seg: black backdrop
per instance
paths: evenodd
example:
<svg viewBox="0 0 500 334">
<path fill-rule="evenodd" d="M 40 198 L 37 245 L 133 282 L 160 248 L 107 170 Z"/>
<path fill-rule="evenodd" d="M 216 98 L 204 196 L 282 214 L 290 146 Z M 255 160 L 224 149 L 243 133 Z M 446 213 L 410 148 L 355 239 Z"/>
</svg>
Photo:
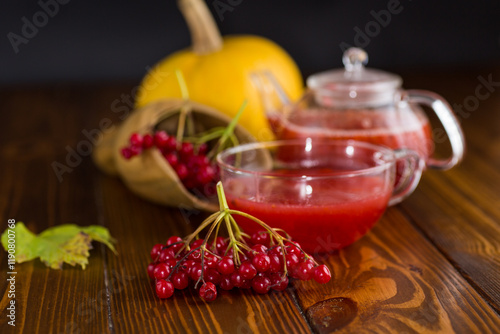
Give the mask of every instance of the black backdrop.
<svg viewBox="0 0 500 334">
<path fill-rule="evenodd" d="M 342 45 L 363 45 L 369 54 L 371 66 L 392 70 L 433 66 L 448 67 L 500 63 L 500 0 L 443 1 L 405 0 L 360 0 L 206 0 L 223 34 L 256 34 L 270 38 L 285 48 L 297 62 L 302 70 L 307 73 L 341 66 Z M 38 1 L 2 0 L 0 8 L 0 84 L 66 81 L 137 80 L 146 72 L 146 68 L 171 52 L 189 45 L 190 38 L 187 28 L 174 0 L 121 1 L 117 0 L 42 0 Z M 396 8 L 389 18 L 383 15 L 388 8 Z M 36 23 L 39 27 L 30 30 L 28 26 Z"/>
</svg>

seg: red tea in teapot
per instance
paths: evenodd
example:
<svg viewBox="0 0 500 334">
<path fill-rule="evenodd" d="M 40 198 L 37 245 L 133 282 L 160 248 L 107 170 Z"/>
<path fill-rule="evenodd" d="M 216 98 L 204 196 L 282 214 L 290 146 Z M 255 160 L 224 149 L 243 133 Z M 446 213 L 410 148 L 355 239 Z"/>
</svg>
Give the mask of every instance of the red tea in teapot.
<svg viewBox="0 0 500 334">
<path fill-rule="evenodd" d="M 317 109 L 296 109 L 287 119 L 278 114 L 269 113 L 268 118 L 274 132 L 279 139 L 313 138 L 337 140 L 353 139 L 389 147 L 395 149 L 404 147 L 414 150 L 425 160 L 433 153 L 433 143 L 429 121 L 421 112 L 400 112 L 396 113 L 390 110 L 351 110 L 331 111 L 333 110 Z M 391 120 L 395 120 L 394 124 L 390 124 Z"/>
</svg>

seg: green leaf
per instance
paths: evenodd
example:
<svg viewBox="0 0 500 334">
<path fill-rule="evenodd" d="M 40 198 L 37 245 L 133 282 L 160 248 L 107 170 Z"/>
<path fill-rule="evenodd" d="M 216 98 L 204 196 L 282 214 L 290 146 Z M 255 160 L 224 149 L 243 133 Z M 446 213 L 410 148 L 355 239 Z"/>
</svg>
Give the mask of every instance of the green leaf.
<svg viewBox="0 0 500 334">
<path fill-rule="evenodd" d="M 63 263 L 67 263 L 73 266 L 80 265 L 84 270 L 88 263 L 89 251 L 92 247 L 91 243 L 93 240 L 106 244 L 116 255 L 116 251 L 113 244 L 115 241 L 105 227 L 93 225 L 86 227 L 80 227 L 76 225 L 70 224 L 61 225 L 49 228 L 44 231 L 37 236 L 27 229 L 23 222 L 18 222 L 10 233 L 15 236 L 15 252 L 16 262 L 20 263 L 32 260 L 38 257 L 49 267 L 55 269 L 62 269 Z M 2 233 L 1 240 L 4 250 L 8 249 L 8 229 Z"/>
</svg>

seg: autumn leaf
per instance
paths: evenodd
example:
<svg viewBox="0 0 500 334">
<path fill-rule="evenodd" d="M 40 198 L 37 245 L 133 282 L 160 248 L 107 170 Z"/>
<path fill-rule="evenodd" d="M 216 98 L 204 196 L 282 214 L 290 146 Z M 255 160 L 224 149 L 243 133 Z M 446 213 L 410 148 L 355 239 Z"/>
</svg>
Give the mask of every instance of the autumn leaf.
<svg viewBox="0 0 500 334">
<path fill-rule="evenodd" d="M 5 250 L 7 250 L 8 244 L 8 230 L 10 230 L 10 234 L 15 236 L 15 254 L 16 262 L 20 263 L 32 260 L 39 257 L 48 267 L 55 269 L 62 269 L 63 263 L 67 263 L 73 266 L 80 265 L 84 270 L 88 263 L 89 251 L 92 247 L 92 241 L 96 241 L 106 244 L 116 255 L 116 251 L 113 244 L 115 241 L 111 236 L 108 230 L 101 226 L 94 225 L 86 227 L 80 227 L 76 225 L 70 224 L 61 225 L 49 228 L 37 235 L 28 230 L 22 222 L 18 222 L 13 229 L 8 228 L 1 236 L 1 241 Z"/>
</svg>

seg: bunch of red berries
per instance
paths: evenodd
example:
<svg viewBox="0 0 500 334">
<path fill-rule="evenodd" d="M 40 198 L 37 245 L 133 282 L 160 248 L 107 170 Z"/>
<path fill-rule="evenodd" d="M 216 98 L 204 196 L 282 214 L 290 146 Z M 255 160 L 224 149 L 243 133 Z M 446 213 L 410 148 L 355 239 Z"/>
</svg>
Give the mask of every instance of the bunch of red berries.
<svg viewBox="0 0 500 334">
<path fill-rule="evenodd" d="M 151 251 L 151 257 L 153 261 L 148 267 L 148 276 L 156 281 L 156 293 L 159 298 L 168 298 L 172 296 L 175 289 L 181 290 L 187 288 L 190 283 L 195 285 L 202 283 L 199 293 L 200 297 L 207 301 L 214 301 L 217 296 L 217 288 L 224 290 L 230 290 L 234 288 L 253 289 L 256 293 L 263 294 L 267 293 L 271 290 L 282 291 L 287 288 L 290 278 L 302 280 L 309 280 L 313 279 L 319 283 L 327 283 L 331 277 L 329 269 L 324 265 L 318 265 L 311 256 L 302 251 L 298 243 L 287 241 L 282 246 L 272 243 L 272 239 L 270 232 L 262 231 L 253 234 L 250 239 L 246 241 L 246 247 L 239 247 L 238 260 L 234 255 L 234 248 L 230 248 L 230 239 L 218 237 L 209 244 L 202 239 L 198 239 L 191 242 L 188 247 L 180 237 L 175 236 L 169 238 L 166 244 L 156 244 Z"/>
<path fill-rule="evenodd" d="M 134 132 L 130 137 L 128 146 L 121 149 L 122 156 L 127 160 L 139 155 L 145 150 L 153 148 L 159 149 L 166 160 L 175 171 L 177 175 L 185 187 L 189 190 L 199 189 L 205 193 L 209 192 L 213 194 L 215 183 L 219 180 L 218 166 L 210 161 L 207 156 L 208 145 L 205 142 L 195 146 L 190 142 L 178 142 L 174 136 L 170 136 L 164 131 L 156 131 L 153 135 L 148 133 L 143 135 Z"/>
</svg>

